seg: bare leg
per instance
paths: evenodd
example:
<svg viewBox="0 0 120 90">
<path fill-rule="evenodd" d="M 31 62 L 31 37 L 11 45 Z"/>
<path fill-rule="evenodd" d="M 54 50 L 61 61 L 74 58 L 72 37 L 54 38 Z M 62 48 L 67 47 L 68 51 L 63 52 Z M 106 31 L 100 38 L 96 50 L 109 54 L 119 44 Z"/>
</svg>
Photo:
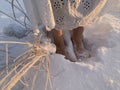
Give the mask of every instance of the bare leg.
<svg viewBox="0 0 120 90">
<path fill-rule="evenodd" d="M 63 33 L 64 31 L 63 35 L 65 42 L 67 55 L 66 58 L 73 62 L 76 62 L 77 60 L 76 56 L 74 52 L 73 44 L 71 40 L 71 37 L 70 30 L 64 30 Z"/>
<path fill-rule="evenodd" d="M 72 39 L 74 47 L 74 50 L 77 57 L 77 59 L 82 60 L 80 59 L 84 59 L 88 57 L 89 57 L 90 54 L 89 53 L 84 47 L 82 40 L 83 40 L 83 35 L 84 27 L 79 27 L 72 30 Z"/>
<path fill-rule="evenodd" d="M 83 35 L 84 27 L 79 27 L 72 30 L 72 38 L 73 44 L 76 50 L 80 52 L 81 51 L 84 49 L 82 41 L 83 39 Z"/>
<path fill-rule="evenodd" d="M 58 53 L 66 56 L 66 51 L 63 37 L 63 33 L 62 30 L 57 30 L 53 29 L 52 31 L 52 35 L 54 40 L 54 42 L 57 48 L 57 51 L 56 52 Z"/>
</svg>

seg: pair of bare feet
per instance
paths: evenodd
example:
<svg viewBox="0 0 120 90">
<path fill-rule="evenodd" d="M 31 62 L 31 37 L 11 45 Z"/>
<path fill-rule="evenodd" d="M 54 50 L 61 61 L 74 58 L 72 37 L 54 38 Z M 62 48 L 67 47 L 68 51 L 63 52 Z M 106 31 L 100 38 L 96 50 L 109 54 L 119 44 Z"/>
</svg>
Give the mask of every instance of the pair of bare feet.
<svg viewBox="0 0 120 90">
<path fill-rule="evenodd" d="M 56 52 L 60 54 L 65 55 L 66 58 L 74 62 L 82 60 L 81 59 L 81 58 L 90 56 L 88 54 L 88 52 L 86 55 L 85 50 L 82 42 L 83 38 L 83 33 L 84 29 L 83 27 L 79 27 L 77 28 L 76 28 L 72 30 L 67 30 L 69 31 L 65 30 L 67 31 L 61 30 L 52 30 L 52 34 L 54 41 L 55 44 L 57 48 L 57 51 Z"/>
</svg>

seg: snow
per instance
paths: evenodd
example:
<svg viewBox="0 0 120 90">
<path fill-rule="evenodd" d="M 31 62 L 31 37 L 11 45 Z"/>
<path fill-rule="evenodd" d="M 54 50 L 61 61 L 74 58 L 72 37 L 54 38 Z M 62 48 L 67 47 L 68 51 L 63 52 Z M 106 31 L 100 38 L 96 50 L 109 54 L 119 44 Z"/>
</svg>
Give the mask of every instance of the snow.
<svg viewBox="0 0 120 90">
<path fill-rule="evenodd" d="M 85 60 L 81 62 L 75 62 L 77 63 L 69 62 L 71 61 L 65 59 L 63 55 L 55 54 L 51 55 L 50 58 L 50 68 L 51 78 L 53 86 L 53 90 L 120 90 L 120 10 L 120 0 L 109 0 L 107 4 L 96 21 L 90 25 L 86 26 L 84 35 L 90 50 L 92 57 Z M 32 84 L 32 80 L 35 74 L 38 70 L 37 71 L 34 67 L 24 76 L 24 80 L 28 85 L 29 86 L 25 86 L 21 85 L 21 83 L 17 85 L 17 87 L 13 90 L 31 90 Z M 27 41 L 27 39 L 18 39 L 11 37 L 4 36 L 1 31 L 2 31 L 4 27 L 8 25 L 8 21 L 10 21 L 9 23 L 11 23 L 10 19 L 2 15 L 0 17 L 0 40 L 8 40 L 23 41 Z M 44 90 L 45 88 L 46 79 L 47 73 L 43 70 L 39 70 L 35 85 L 33 90 Z M 11 55 L 16 56 L 29 48 L 25 46 L 17 46 L 13 45 L 11 49 L 10 48 Z M 5 57 L 2 58 L 3 53 L 1 51 L 0 54 L 0 70 L 2 69 L 5 63 L 4 58 Z M 2 46 L 0 46 L 0 50 L 5 48 Z M 50 90 L 50 86 L 48 84 L 48 89 L 46 90 Z M 16 51 L 20 51 L 18 52 L 16 54 Z"/>
<path fill-rule="evenodd" d="M 26 30 L 23 30 L 25 29 L 16 24 L 11 24 L 9 25 L 3 29 L 3 33 L 7 36 L 15 37 L 20 39 L 21 38 L 22 38 L 28 35 L 30 31 Z"/>
<path fill-rule="evenodd" d="M 92 57 L 84 61 L 76 63 L 69 62 L 69 61 L 64 59 L 64 57 L 56 54 L 51 56 L 51 66 L 50 64 L 51 76 L 52 80 L 54 89 L 52 90 L 120 90 L 120 38 L 119 40 L 120 32 L 119 34 L 120 28 L 120 24 L 118 24 L 120 20 L 111 15 L 107 15 L 109 14 L 102 16 L 101 19 L 92 25 L 86 27 L 86 31 L 85 33 L 86 37 L 88 40 L 88 42 L 92 43 L 92 49 L 91 51 L 93 55 L 92 56 Z M 35 90 L 44 90 L 44 85 L 46 78 L 43 73 L 39 72 L 35 87 Z M 32 70 L 27 74 L 27 78 L 25 79 L 32 79 L 31 76 L 30 72 L 34 72 L 36 70 Z M 24 90 L 30 90 L 30 89 L 31 84 L 28 88 L 24 88 Z M 89 31 L 87 30 L 88 28 L 89 30 Z M 42 88 L 41 86 L 42 84 Z"/>
</svg>

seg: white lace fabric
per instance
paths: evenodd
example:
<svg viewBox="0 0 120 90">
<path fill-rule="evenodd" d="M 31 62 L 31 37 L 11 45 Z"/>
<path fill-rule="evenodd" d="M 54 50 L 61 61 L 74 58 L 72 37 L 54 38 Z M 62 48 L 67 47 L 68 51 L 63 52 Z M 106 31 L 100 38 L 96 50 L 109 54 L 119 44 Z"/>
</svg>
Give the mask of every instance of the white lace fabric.
<svg viewBox="0 0 120 90">
<path fill-rule="evenodd" d="M 33 10 L 34 15 L 33 14 L 35 21 L 36 19 L 36 24 L 38 24 L 39 23 L 44 25 L 45 26 L 50 27 L 48 28 L 53 29 L 54 26 L 56 28 L 54 29 L 70 30 L 77 27 L 82 26 L 84 26 L 92 21 L 98 14 L 104 6 L 107 0 L 25 0 L 28 1 L 35 1 L 33 2 L 32 3 L 33 7 L 30 8 L 32 8 Z M 30 11 L 30 10 L 27 10 L 29 15 Z M 25 7 L 27 3 L 28 2 L 25 2 Z M 27 6 L 31 7 L 29 5 L 27 5 Z M 34 13 L 36 11 L 38 13 Z M 36 10 L 34 11 L 34 8 Z M 31 19 L 33 19 L 32 16 Z"/>
</svg>

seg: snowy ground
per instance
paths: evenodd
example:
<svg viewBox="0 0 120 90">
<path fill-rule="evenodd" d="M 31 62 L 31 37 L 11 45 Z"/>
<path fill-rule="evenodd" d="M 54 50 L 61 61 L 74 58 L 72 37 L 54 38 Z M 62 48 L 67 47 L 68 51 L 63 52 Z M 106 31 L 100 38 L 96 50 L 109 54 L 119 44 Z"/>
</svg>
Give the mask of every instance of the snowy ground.
<svg viewBox="0 0 120 90">
<path fill-rule="evenodd" d="M 74 63 L 70 62 L 69 61 L 64 59 L 64 56 L 56 54 L 50 56 L 51 60 L 50 69 L 51 73 L 51 77 L 53 85 L 53 90 L 120 90 L 120 0 L 109 0 L 109 1 L 106 6 L 102 11 L 98 20 L 94 23 L 84 28 L 86 29 L 85 33 L 84 33 L 91 50 L 92 57 L 87 59 L 84 61 L 78 63 Z M 7 26 L 8 24 L 12 22 L 10 19 L 5 16 L 1 14 L 0 15 L 0 40 L 9 40 L 22 41 L 26 41 L 26 39 L 16 39 L 12 37 L 7 37 L 2 34 L 3 27 Z M 46 78 L 46 74 L 44 71 L 40 71 L 36 80 L 34 89 L 32 90 L 44 90 L 45 86 Z M 37 69 L 33 68 L 25 75 L 25 80 L 28 84 L 29 86 L 28 87 L 24 87 L 20 84 L 15 90 L 31 90 L 31 85 L 33 77 Z M 11 52 L 9 53 L 15 52 L 16 56 L 22 52 L 24 50 L 28 48 L 25 46 L 11 46 Z M 4 64 L 5 64 L 4 57 L 2 57 L 3 53 L 4 52 L 0 52 L 0 69 L 3 68 Z M 0 50 L 5 48 L 1 45 Z M 3 6 L 6 7 L 7 9 L 7 6 Z M 47 89 L 50 90 L 50 88 Z"/>
</svg>

